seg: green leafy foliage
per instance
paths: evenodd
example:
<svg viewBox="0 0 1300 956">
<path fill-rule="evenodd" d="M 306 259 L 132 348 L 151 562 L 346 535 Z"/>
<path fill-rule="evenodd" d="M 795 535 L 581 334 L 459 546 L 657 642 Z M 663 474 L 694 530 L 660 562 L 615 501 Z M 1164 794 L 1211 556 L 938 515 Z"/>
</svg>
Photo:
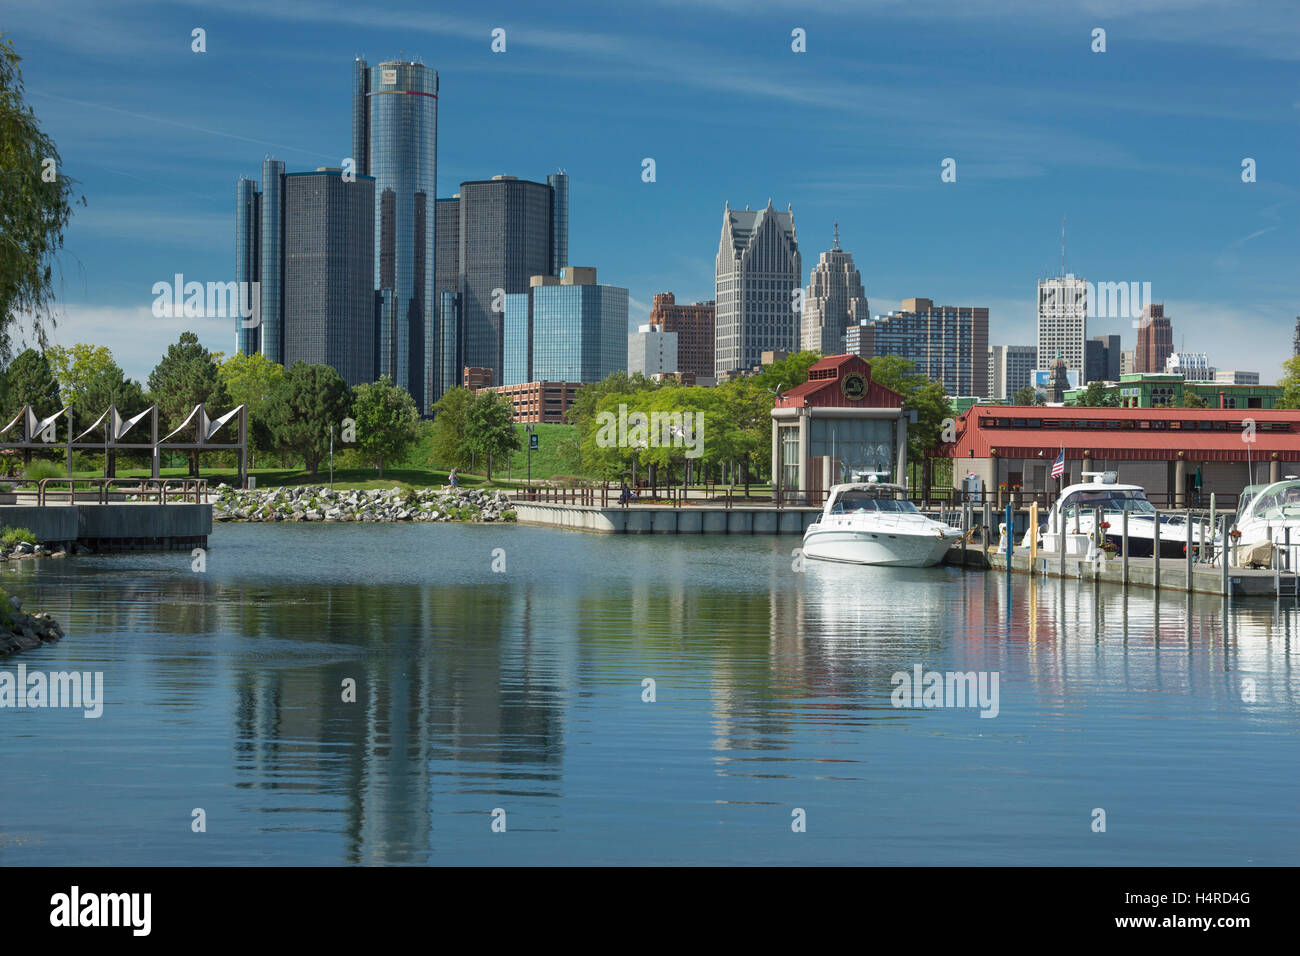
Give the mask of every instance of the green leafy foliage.
<svg viewBox="0 0 1300 956">
<path fill-rule="evenodd" d="M 331 425 L 337 436 L 341 434 L 342 422 L 351 413 L 353 397 L 351 390 L 335 370 L 328 365 L 312 365 L 299 361 L 289 368 L 275 388 L 266 406 L 266 415 L 275 447 L 299 454 L 313 477 L 317 475 L 320 463 L 328 455 Z"/>
<path fill-rule="evenodd" d="M 513 404 L 507 397 L 491 390 L 484 390 L 471 401 L 466 410 L 464 431 L 465 445 L 472 454 L 485 460 L 487 468 L 485 477 L 492 479 L 493 461 L 502 459 L 505 455 L 522 447 L 522 442 L 513 422 Z"/>
<path fill-rule="evenodd" d="M 366 463 L 377 466 L 381 478 L 385 461 L 399 461 L 417 438 L 418 410 L 409 392 L 395 385 L 386 374 L 375 383 L 359 385 L 354 392 L 353 417 L 356 423 L 356 435 L 360 453 Z"/>
</svg>

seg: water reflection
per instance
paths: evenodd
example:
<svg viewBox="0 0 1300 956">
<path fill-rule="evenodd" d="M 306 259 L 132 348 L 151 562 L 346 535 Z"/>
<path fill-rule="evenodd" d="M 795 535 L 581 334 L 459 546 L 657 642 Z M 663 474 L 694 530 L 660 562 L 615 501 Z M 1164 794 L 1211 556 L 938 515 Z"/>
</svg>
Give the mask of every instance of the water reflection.
<svg viewBox="0 0 1300 956">
<path fill-rule="evenodd" d="M 197 747 L 236 837 L 212 852 L 222 860 L 399 863 L 484 859 L 489 809 L 509 806 L 526 838 L 510 844 L 503 863 L 623 858 L 716 861 L 754 843 L 757 815 L 737 825 L 727 806 L 757 814 L 826 793 L 824 814 L 849 813 L 872 799 L 888 839 L 861 823 L 814 859 L 833 858 L 871 835 L 880 854 L 899 839 L 899 862 L 923 862 L 936 837 L 907 820 L 928 799 L 930 820 L 975 821 L 978 808 L 944 796 L 947 779 L 977 753 L 982 784 L 1000 793 L 1034 779 L 1046 813 L 1057 807 L 1062 753 L 1039 744 L 1064 730 L 1087 733 L 1132 760 L 1088 771 L 1130 785 L 1142 772 L 1146 717 L 1199 722 L 1214 735 L 1231 731 L 1259 760 L 1294 754 L 1290 733 L 1298 709 L 1292 643 L 1296 606 L 1120 589 L 1082 581 L 925 569 L 865 569 L 810 561 L 801 574 L 791 570 L 788 539 L 605 539 L 526 529 L 416 528 L 375 538 L 373 528 L 336 528 L 350 555 L 340 564 L 334 541 L 293 528 L 222 528 L 204 575 L 188 573 L 188 555 L 135 555 L 28 566 L 11 576 L 29 601 L 68 623 L 71 638 L 44 654 L 48 667 L 105 668 L 114 689 L 104 725 L 118 728 L 114 754 L 131 752 L 150 734 Z M 917 664 L 927 669 L 1000 672 L 1001 717 L 892 707 L 892 676 Z M 163 800 L 176 802 L 189 782 L 159 766 L 143 771 L 155 787 L 118 802 L 126 770 L 100 768 L 110 797 L 86 826 L 113 816 L 150 835 Z M 42 736 L 53 732 L 92 763 L 102 759 L 87 727 L 42 724 L 21 713 L 29 733 L 5 740 L 3 753 L 39 766 L 51 759 Z M 191 860 L 194 846 L 168 839 L 142 848 L 125 838 L 108 862 L 158 862 L 159 850 Z M 512 571 L 496 576 L 478 555 L 506 540 Z M 1215 769 L 1179 751 L 1179 770 L 1214 788 Z M 47 768 L 54 816 L 64 771 Z M 990 751 L 975 739 L 1019 742 L 1020 750 Z M 657 682 L 657 702 L 641 701 L 646 677 Z M 782 848 L 756 851 L 762 859 L 787 859 Z M 348 680 L 356 681 L 356 703 L 343 699 Z M 0 841 L 0 860 L 23 856 Z M 1041 837 L 1062 860 L 1049 826 Z M 932 766 L 916 753 L 942 754 Z"/>
</svg>

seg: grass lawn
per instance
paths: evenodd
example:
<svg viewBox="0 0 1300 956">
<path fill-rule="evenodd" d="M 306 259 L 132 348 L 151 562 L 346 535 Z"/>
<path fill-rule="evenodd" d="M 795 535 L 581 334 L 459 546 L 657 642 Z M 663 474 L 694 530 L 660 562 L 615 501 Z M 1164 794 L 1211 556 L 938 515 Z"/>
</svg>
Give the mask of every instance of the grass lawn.
<svg viewBox="0 0 1300 956">
<path fill-rule="evenodd" d="M 374 468 L 337 469 L 333 472 L 335 489 L 386 490 L 394 487 L 411 488 L 440 487 L 447 484 L 448 471 L 414 468 L 386 468 L 382 481 Z M 259 489 L 264 488 L 305 485 L 329 485 L 329 469 L 324 467 L 314 479 L 306 469 L 293 469 L 255 468 L 250 471 Z M 237 471 L 232 468 L 206 468 L 201 468 L 201 476 L 207 480 L 210 488 L 220 483 L 235 484 Z M 484 477 L 460 473 L 458 477 L 460 485 L 464 487 L 487 486 Z M 164 478 L 187 478 L 189 472 L 184 468 L 162 468 L 159 474 Z M 118 468 L 118 477 L 125 478 L 149 477 L 148 469 L 126 469 Z M 102 477 L 102 472 L 74 472 L 74 477 L 85 478 Z"/>
</svg>

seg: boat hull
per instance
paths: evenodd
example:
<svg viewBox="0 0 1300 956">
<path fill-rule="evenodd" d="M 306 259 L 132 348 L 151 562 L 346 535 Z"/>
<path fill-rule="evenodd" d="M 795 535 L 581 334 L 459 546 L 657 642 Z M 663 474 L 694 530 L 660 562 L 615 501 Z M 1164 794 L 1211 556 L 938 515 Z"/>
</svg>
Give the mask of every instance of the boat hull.
<svg viewBox="0 0 1300 956">
<path fill-rule="evenodd" d="M 814 526 L 805 537 L 803 551 L 806 557 L 827 561 L 867 565 L 910 567 L 930 567 L 943 560 L 956 537 L 930 533 L 916 534 L 860 531 L 845 529 L 817 530 Z"/>
</svg>

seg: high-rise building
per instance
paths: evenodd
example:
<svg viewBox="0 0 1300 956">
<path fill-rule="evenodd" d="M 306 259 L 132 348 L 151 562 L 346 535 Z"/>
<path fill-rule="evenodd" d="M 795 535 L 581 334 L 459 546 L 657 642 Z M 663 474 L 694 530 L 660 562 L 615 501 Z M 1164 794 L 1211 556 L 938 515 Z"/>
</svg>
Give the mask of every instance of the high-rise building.
<svg viewBox="0 0 1300 956">
<path fill-rule="evenodd" d="M 1083 377 L 1085 372 L 1085 355 L 1086 323 L 1088 306 L 1086 281 L 1070 273 L 1063 276 L 1043 279 L 1038 282 L 1037 313 L 1037 350 L 1040 357 L 1055 356 L 1059 351 L 1068 369 L 1074 371 L 1077 377 Z"/>
<path fill-rule="evenodd" d="M 283 281 L 283 222 L 284 214 L 283 183 L 285 167 L 283 162 L 267 158 L 262 162 L 262 194 L 260 202 L 259 268 L 261 308 L 260 317 L 260 348 L 263 355 L 271 361 L 282 364 L 284 360 L 283 319 L 284 296 Z"/>
<path fill-rule="evenodd" d="M 374 334 L 373 245 L 374 178 L 361 175 L 350 181 L 343 179 L 341 169 L 321 169 L 314 172 L 291 173 L 284 177 L 284 363 L 287 367 L 297 361 L 330 365 L 351 386 L 374 381 Z"/>
<path fill-rule="evenodd" d="M 435 301 L 437 305 L 437 325 L 439 338 L 433 386 L 433 399 L 435 403 L 449 389 L 459 384 L 460 376 L 459 371 L 463 366 L 459 349 L 459 193 L 452 197 L 437 200 L 435 222 Z"/>
<path fill-rule="evenodd" d="M 240 178 L 236 192 L 236 281 L 260 283 L 260 322 L 236 321 L 236 349 L 243 354 L 261 353 L 268 359 L 287 366 L 298 360 L 333 366 L 351 386 L 374 380 L 373 177 L 362 175 L 346 180 L 340 168 L 285 174 L 283 162 L 269 159 L 263 161 L 261 191 L 251 179 Z"/>
<path fill-rule="evenodd" d="M 1217 369 L 1214 380 L 1216 384 L 1255 386 L 1260 385 L 1260 373 L 1251 371 Z"/>
<path fill-rule="evenodd" d="M 677 371 L 711 379 L 714 375 L 714 346 L 716 311 L 714 301 L 677 304 L 673 292 L 655 293 L 648 324 L 661 331 L 675 333 L 677 337 Z"/>
<path fill-rule="evenodd" d="M 1134 373 L 1159 373 L 1164 371 L 1165 363 L 1173 351 L 1173 340 L 1171 320 L 1164 315 L 1163 304 L 1148 304 L 1144 309 L 1138 328 L 1134 364 Z"/>
<path fill-rule="evenodd" d="M 503 326 L 506 295 L 528 292 L 531 276 L 549 275 L 557 259 L 567 257 L 567 174 L 558 173 L 546 184 L 505 176 L 461 183 L 459 197 L 459 275 L 460 347 L 463 364 L 493 369 L 499 381 L 504 373 Z M 564 249 L 557 249 L 556 233 L 561 235 Z"/>
<path fill-rule="evenodd" d="M 1085 373 L 1082 381 L 1089 383 L 1096 381 L 1113 381 L 1119 381 L 1122 350 L 1120 336 L 1112 334 L 1092 337 L 1085 344 Z"/>
<path fill-rule="evenodd" d="M 423 415 L 430 412 L 434 394 L 439 336 L 436 320 L 439 303 L 435 297 L 438 74 L 421 63 L 395 60 L 382 62 L 372 69 L 359 57 L 353 65 L 353 156 L 358 174 L 375 177 L 374 275 L 377 333 L 377 375 L 389 374 L 395 383 L 409 391 Z"/>
<path fill-rule="evenodd" d="M 254 180 L 242 177 L 237 181 L 236 196 L 236 254 L 235 277 L 241 296 L 241 306 L 260 309 L 260 299 L 255 304 L 251 299 L 252 284 L 260 282 L 261 267 L 260 250 L 261 215 L 260 208 L 261 194 Z M 247 355 L 261 353 L 261 328 L 259 311 L 259 322 L 245 321 L 242 316 L 236 323 L 236 352 Z M 249 301 L 242 301 L 247 296 Z"/>
<path fill-rule="evenodd" d="M 845 329 L 843 350 L 844 354 L 853 354 L 866 358 L 870 351 L 873 340 L 871 329 L 871 319 L 864 318 L 849 326 Z"/>
<path fill-rule="evenodd" d="M 567 266 L 560 277 L 538 276 L 528 290 L 531 306 L 531 365 L 526 381 L 548 381 L 594 383 L 617 371 L 627 371 L 627 289 L 596 284 L 596 269 Z M 515 356 L 524 351 L 518 341 L 512 341 L 510 348 Z M 512 330 L 516 335 L 520 325 L 514 324 Z"/>
<path fill-rule="evenodd" d="M 832 249 L 820 254 L 819 262 L 812 271 L 804 298 L 800 349 L 820 352 L 824 356 L 842 354 L 845 346 L 845 333 L 848 327 L 870 318 L 868 302 L 859 272 L 854 265 L 852 255 L 840 248 L 837 223 L 835 223 Z"/>
<path fill-rule="evenodd" d="M 628 357 L 627 370 L 629 375 L 639 373 L 647 377 L 667 373 L 676 373 L 678 364 L 677 355 L 678 348 L 677 333 L 663 331 L 649 324 L 640 325 L 637 332 L 628 334 Z"/>
<path fill-rule="evenodd" d="M 556 173 L 547 175 L 547 182 L 552 190 L 552 264 L 548 274 L 558 276 L 568 264 L 569 198 L 569 178 L 566 171 L 561 170 Z"/>
<path fill-rule="evenodd" d="M 876 318 L 867 328 L 869 358 L 884 355 L 897 355 L 914 362 L 917 372 L 942 384 L 950 396 L 986 396 L 988 387 L 988 308 L 935 306 L 931 299 L 909 298 L 902 301 L 900 311 Z"/>
<path fill-rule="evenodd" d="M 988 347 L 988 398 L 1005 401 L 1013 398 L 1017 391 L 1033 383 L 1033 370 L 1037 367 L 1037 347 L 1029 345 L 994 345 Z"/>
<path fill-rule="evenodd" d="M 1134 373 L 1135 364 L 1135 349 L 1126 349 L 1121 351 L 1120 370 L 1121 376 Z"/>
<path fill-rule="evenodd" d="M 725 207 L 715 272 L 716 308 L 714 365 L 717 378 L 757 366 L 764 350 L 795 350 L 800 335 L 795 293 L 801 286 L 801 262 L 791 210 L 776 212 L 770 200 L 765 210 L 731 210 L 728 203 Z"/>
</svg>

